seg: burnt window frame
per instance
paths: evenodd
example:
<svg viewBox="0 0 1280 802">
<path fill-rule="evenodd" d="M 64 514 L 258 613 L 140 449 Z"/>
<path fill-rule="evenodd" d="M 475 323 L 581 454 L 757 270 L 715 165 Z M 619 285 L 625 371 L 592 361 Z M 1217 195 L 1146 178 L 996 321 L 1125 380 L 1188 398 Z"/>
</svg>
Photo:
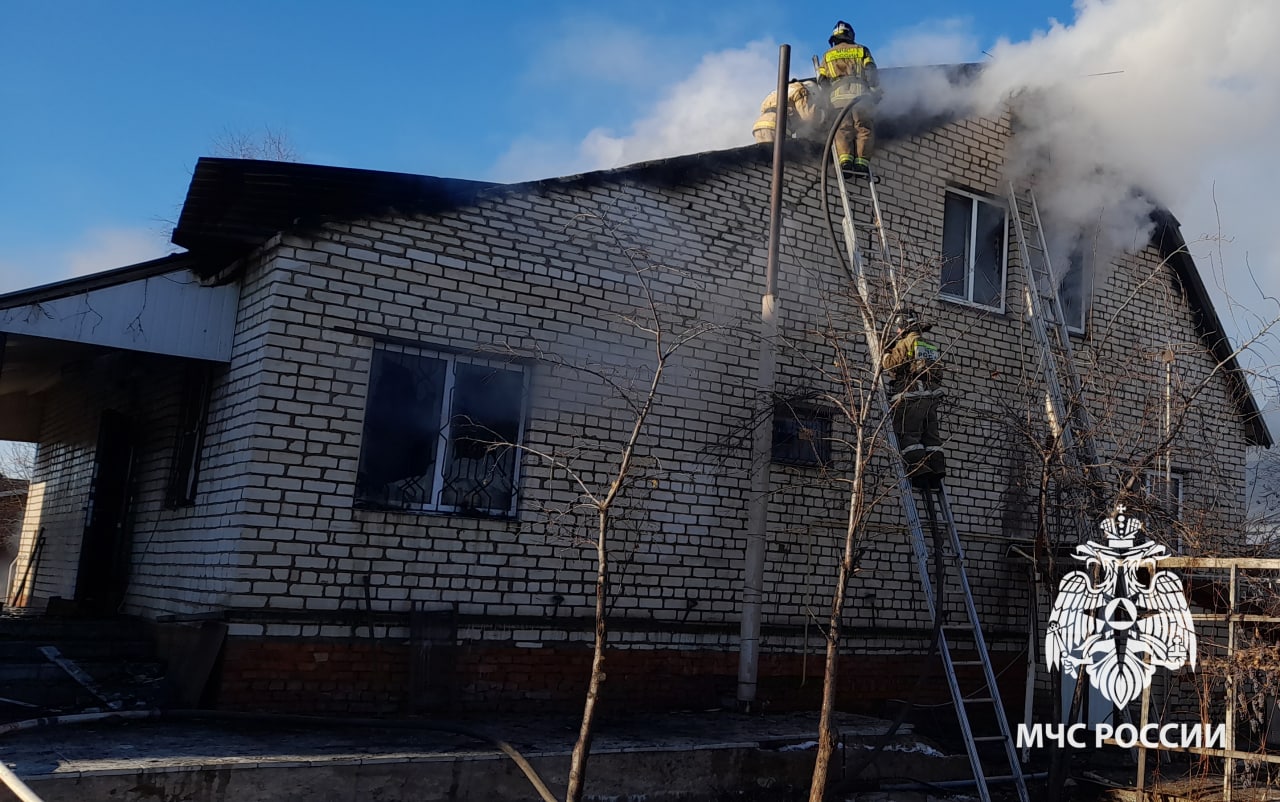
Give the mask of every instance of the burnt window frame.
<svg viewBox="0 0 1280 802">
<path fill-rule="evenodd" d="M 1082 248 L 1078 246 L 1071 249 L 1066 259 L 1067 265 L 1065 269 L 1060 269 L 1054 264 L 1055 279 L 1058 285 L 1059 300 L 1062 307 L 1068 333 L 1080 335 L 1085 334 L 1091 306 L 1093 258 Z M 1073 320 L 1065 302 L 1069 279 L 1074 275 L 1079 277 L 1078 285 L 1079 299 L 1078 319 Z"/>
<path fill-rule="evenodd" d="M 773 408 L 770 458 L 772 463 L 797 467 L 820 468 L 829 466 L 832 461 L 832 444 L 834 413 L 832 408 L 816 404 L 778 401 Z M 809 439 L 812 457 L 803 455 L 804 439 L 801 435 L 804 430 L 814 430 L 815 436 Z M 796 423 L 795 431 L 780 431 L 780 424 L 788 421 Z"/>
<path fill-rule="evenodd" d="M 1087 227 L 1065 232 L 1057 229 L 1052 219 L 1046 218 L 1044 222 L 1050 250 L 1054 254 L 1066 254 L 1050 260 L 1067 329 L 1070 334 L 1082 336 L 1086 334 L 1092 304 L 1093 282 L 1096 269 L 1096 243 L 1098 236 L 1097 230 L 1091 232 Z M 1074 315 L 1068 308 L 1068 299 L 1074 292 L 1079 294 L 1074 300 L 1078 306 Z"/>
<path fill-rule="evenodd" d="M 212 398 L 213 366 L 202 362 L 185 364 L 182 371 L 182 384 L 178 401 L 178 417 L 169 474 L 166 482 L 165 507 L 171 509 L 194 506 L 198 490 L 200 474 L 200 461 Z"/>
<path fill-rule="evenodd" d="M 956 187 L 947 187 L 943 193 L 942 255 L 938 284 L 939 297 L 946 301 L 1003 314 L 1007 310 L 1008 298 L 1009 246 L 1010 219 L 1007 206 L 1001 200 Z M 977 231 L 979 223 L 979 212 L 984 205 L 1000 213 L 1002 224 L 1002 231 L 998 257 L 999 261 L 998 301 L 995 305 L 974 299 L 975 282 L 975 269 L 978 251 Z M 946 289 L 952 282 L 946 281 L 950 263 L 946 250 L 950 202 L 951 197 L 968 201 L 968 219 L 966 223 L 964 266 L 964 288 L 962 295 Z"/>
<path fill-rule="evenodd" d="M 522 361 L 487 358 L 470 353 L 379 343 L 372 348 L 354 494 L 354 507 L 361 509 L 371 509 L 419 514 L 511 519 L 517 514 L 522 463 L 519 447 L 525 436 L 530 399 L 530 369 Z M 431 457 L 427 498 L 424 502 L 403 498 L 398 502 L 369 491 L 387 487 L 391 482 L 370 486 L 367 482 L 369 445 L 371 437 L 371 411 L 374 407 L 375 375 L 379 360 L 389 356 L 399 361 L 410 360 L 436 361 L 443 364 L 438 393 L 438 415 L 433 422 L 430 415 L 421 420 L 434 443 L 429 446 Z M 508 449 L 485 448 L 485 458 L 510 459 L 506 481 L 509 486 L 510 501 L 505 508 L 467 504 L 449 503 L 444 499 L 450 491 L 447 475 L 457 459 L 460 444 L 468 442 L 455 437 L 459 429 L 469 424 L 457 421 L 459 367 L 466 368 L 480 367 L 518 375 L 519 395 L 513 420 L 514 439 Z M 392 481 L 406 482 L 414 477 L 405 476 Z M 426 472 L 416 479 L 429 476 Z"/>
</svg>

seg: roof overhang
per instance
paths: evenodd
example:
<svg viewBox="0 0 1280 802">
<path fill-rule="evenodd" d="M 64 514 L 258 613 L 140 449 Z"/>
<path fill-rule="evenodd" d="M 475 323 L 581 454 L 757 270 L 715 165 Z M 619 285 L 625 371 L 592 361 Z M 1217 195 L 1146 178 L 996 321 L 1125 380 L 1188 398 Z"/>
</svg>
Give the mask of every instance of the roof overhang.
<svg viewBox="0 0 1280 802">
<path fill-rule="evenodd" d="M 121 349 L 220 362 L 229 362 L 239 297 L 238 283 L 208 286 L 200 282 L 195 259 L 185 253 L 115 270 L 0 296 L 0 334 L 77 343 L 97 347 Z"/>
</svg>

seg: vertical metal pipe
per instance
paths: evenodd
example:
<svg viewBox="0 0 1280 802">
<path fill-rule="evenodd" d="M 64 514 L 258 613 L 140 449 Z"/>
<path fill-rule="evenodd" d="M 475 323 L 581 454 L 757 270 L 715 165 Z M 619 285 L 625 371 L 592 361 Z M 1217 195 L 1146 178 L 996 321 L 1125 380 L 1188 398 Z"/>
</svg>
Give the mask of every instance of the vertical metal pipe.
<svg viewBox="0 0 1280 802">
<path fill-rule="evenodd" d="M 776 369 L 776 343 L 778 327 L 777 280 L 781 207 L 784 173 L 784 146 L 787 128 L 787 93 L 789 74 L 790 46 L 783 43 L 780 48 L 776 102 L 776 123 L 773 159 L 768 251 L 766 270 L 766 287 L 761 306 L 761 336 L 757 376 L 757 402 L 763 406 L 754 434 L 750 465 L 751 483 L 744 559 L 738 683 L 737 697 L 740 707 L 750 710 L 755 704 L 758 681 L 759 650 L 771 470 L 773 418 L 772 403 Z"/>
<path fill-rule="evenodd" d="M 1224 748 L 1229 753 L 1235 749 L 1235 699 L 1234 695 L 1235 685 L 1235 668 L 1234 664 L 1236 635 L 1235 621 L 1238 597 L 1238 567 L 1233 563 L 1230 568 L 1229 581 L 1229 609 L 1227 621 L 1227 648 L 1225 694 L 1226 698 L 1225 715 L 1225 739 Z M 1223 798 L 1224 802 L 1231 802 L 1233 793 L 1234 758 L 1228 756 L 1224 761 Z"/>
<path fill-rule="evenodd" d="M 777 268 L 785 160 L 784 146 L 787 136 L 788 112 L 789 108 L 788 95 L 790 46 L 784 43 L 780 48 L 777 93 L 776 127 L 772 167 L 768 253 L 766 267 L 766 296 L 777 295 Z"/>
</svg>

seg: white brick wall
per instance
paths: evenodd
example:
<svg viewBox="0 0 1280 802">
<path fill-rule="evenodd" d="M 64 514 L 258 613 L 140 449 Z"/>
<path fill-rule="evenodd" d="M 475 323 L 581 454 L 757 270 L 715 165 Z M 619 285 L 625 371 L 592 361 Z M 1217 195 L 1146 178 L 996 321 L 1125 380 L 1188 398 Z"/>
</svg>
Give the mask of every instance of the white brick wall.
<svg viewBox="0 0 1280 802">
<path fill-rule="evenodd" d="M 764 271 L 769 170 L 762 160 L 745 157 L 682 180 L 639 172 L 527 185 L 442 213 L 339 222 L 275 239 L 247 269 L 235 354 L 215 401 L 198 503 L 181 526 L 143 504 L 139 530 L 153 529 L 128 603 L 138 613 L 187 612 L 219 606 L 315 611 L 364 609 L 364 576 L 371 576 L 374 609 L 403 611 L 416 602 L 452 602 L 465 614 L 548 619 L 542 639 L 573 639 L 553 618 L 590 614 L 594 579 L 593 554 L 550 530 L 540 510 L 573 502 L 568 480 L 531 455 L 523 458 L 519 514 L 514 521 L 362 510 L 352 506 L 371 356 L 378 341 L 451 351 L 511 349 L 534 360 L 525 444 L 534 449 L 585 448 L 575 467 L 602 489 L 630 422 L 606 385 L 569 366 L 608 368 L 627 384 L 644 385 L 653 359 L 649 341 L 622 318 L 645 304 L 640 285 L 603 219 L 627 247 L 642 248 L 656 269 L 645 274 L 674 324 L 711 323 L 719 328 L 673 358 L 641 451 L 653 480 L 618 505 L 629 523 L 615 535 L 616 616 L 648 643 L 663 621 L 705 625 L 700 633 L 674 635 L 681 647 L 731 648 L 739 610 L 740 573 L 749 490 L 746 429 L 752 413 L 758 313 Z M 885 216 L 913 280 L 912 302 L 938 323 L 933 333 L 947 346 L 952 403 L 942 424 L 951 451 L 953 507 L 966 540 L 979 606 L 990 626 L 1025 629 L 1026 569 L 1005 557 L 1009 538 L 1030 536 L 1026 479 L 1034 465 L 1011 419 L 1041 398 L 1031 339 L 1022 320 L 1022 286 L 1016 260 L 1010 267 L 1003 315 L 939 300 L 936 293 L 944 191 L 949 185 L 997 195 L 1007 120 L 970 120 L 886 146 L 878 159 Z M 834 362 L 831 330 L 864 362 L 860 322 L 853 318 L 822 212 L 814 164 L 791 164 L 784 197 L 779 388 L 783 393 L 833 389 L 822 375 Z M 1185 301 L 1176 297 L 1155 252 L 1122 260 L 1094 290 L 1094 337 L 1082 346 L 1095 398 L 1112 398 L 1110 450 L 1129 443 L 1163 374 L 1134 347 L 1196 340 Z M 765 624 L 790 627 L 765 648 L 801 648 L 802 628 L 813 613 L 824 616 L 844 529 L 846 493 L 814 470 L 776 467 L 770 509 Z M 899 509 L 891 496 L 864 530 L 862 568 L 851 586 L 849 620 L 855 626 L 926 628 L 924 607 Z M 1199 411 L 1178 443 L 1190 507 L 1226 498 L 1233 515 L 1240 507 L 1244 434 L 1220 380 L 1198 398 Z M 1184 384 L 1209 374 L 1208 358 L 1188 354 L 1177 363 Z M 865 223 L 871 212 L 859 192 L 856 214 Z M 881 457 L 875 480 L 888 477 Z"/>
</svg>

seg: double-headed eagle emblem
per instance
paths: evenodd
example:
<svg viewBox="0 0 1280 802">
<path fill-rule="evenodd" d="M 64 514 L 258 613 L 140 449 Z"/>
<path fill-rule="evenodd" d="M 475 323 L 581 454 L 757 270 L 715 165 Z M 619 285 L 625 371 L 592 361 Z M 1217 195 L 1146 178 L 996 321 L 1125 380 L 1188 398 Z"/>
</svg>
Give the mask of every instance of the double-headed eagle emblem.
<svg viewBox="0 0 1280 802">
<path fill-rule="evenodd" d="M 1175 670 L 1186 664 L 1196 667 L 1196 635 L 1180 579 L 1173 572 L 1157 570 L 1157 562 L 1169 556 L 1164 546 L 1148 541 L 1135 545 L 1134 537 L 1142 530 L 1142 521 L 1126 515 L 1124 506 L 1118 506 L 1114 515 L 1099 525 L 1108 536 L 1105 546 L 1091 541 L 1077 546 L 1074 557 L 1085 562 L 1088 570 L 1071 571 L 1061 581 L 1045 638 L 1046 663 L 1051 671 L 1061 666 L 1073 678 L 1082 665 L 1094 686 L 1109 700 L 1122 709 L 1148 686 L 1157 666 Z"/>
</svg>

